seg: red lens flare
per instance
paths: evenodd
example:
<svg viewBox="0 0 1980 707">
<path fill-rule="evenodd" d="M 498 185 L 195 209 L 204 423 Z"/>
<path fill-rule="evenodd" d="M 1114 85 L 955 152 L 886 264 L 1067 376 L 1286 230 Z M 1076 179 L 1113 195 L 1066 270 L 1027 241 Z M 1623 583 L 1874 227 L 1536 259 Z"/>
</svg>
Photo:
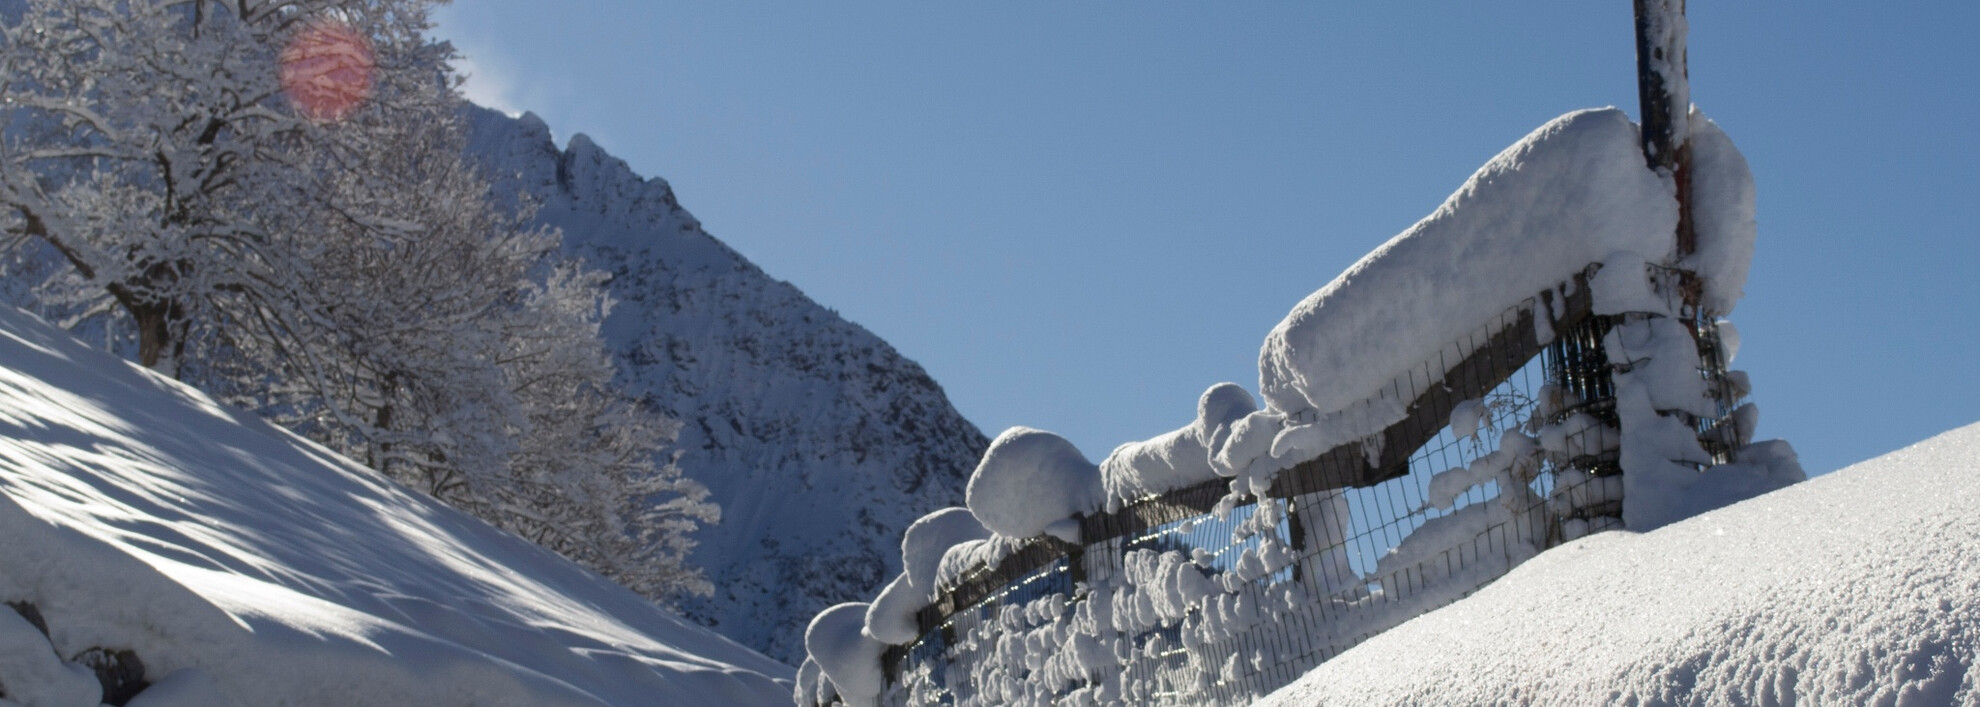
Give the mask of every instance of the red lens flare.
<svg viewBox="0 0 1980 707">
<path fill-rule="evenodd" d="M 319 123 L 340 121 L 352 115 L 371 93 L 375 60 L 370 43 L 365 37 L 340 21 L 326 20 L 311 23 L 293 36 L 279 58 L 279 78 L 289 99 L 304 118 Z"/>
</svg>

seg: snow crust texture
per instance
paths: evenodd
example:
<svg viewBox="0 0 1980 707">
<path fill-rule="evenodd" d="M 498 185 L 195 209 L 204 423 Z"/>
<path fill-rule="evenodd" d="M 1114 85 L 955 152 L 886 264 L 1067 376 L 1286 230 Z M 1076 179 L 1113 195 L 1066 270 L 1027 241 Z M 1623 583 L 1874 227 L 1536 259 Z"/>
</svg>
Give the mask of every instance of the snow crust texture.
<svg viewBox="0 0 1980 707">
<path fill-rule="evenodd" d="M 926 512 L 962 503 L 966 477 L 989 441 L 956 411 L 929 375 L 882 340 L 770 276 L 704 231 L 661 178 L 643 179 L 581 134 L 558 150 L 545 123 L 530 113 L 518 118 L 473 108 L 470 152 L 493 173 L 498 193 L 519 193 L 541 205 L 536 220 L 563 230 L 566 252 L 611 275 L 610 291 L 617 303 L 602 326 L 627 392 L 685 423 L 677 445 L 684 474 L 704 484 L 723 511 L 721 523 L 696 533 L 700 544 L 692 557 L 716 587 L 714 597 L 685 603 L 689 615 L 773 657 L 795 665 L 803 656 L 802 634 L 813 615 L 834 604 L 870 599 L 901 567 L 897 544 L 905 527 Z"/>
<path fill-rule="evenodd" d="M 1614 532 L 1595 535 L 1540 555 L 1471 597 L 1366 641 L 1260 703 L 1268 706 L 1464 704 L 1839 705 L 1969 705 L 1980 701 L 1980 513 L 1980 426 L 1975 424 L 1837 472 L 1647 533 Z"/>
<path fill-rule="evenodd" d="M 46 620 L 47 638 L 10 610 L 0 609 L 0 685 L 8 704 L 97 704 L 94 677 L 84 684 L 65 660 L 93 647 L 135 651 L 152 683 L 131 705 L 423 704 L 432 705 L 768 704 L 789 699 L 791 669 L 672 614 L 556 555 L 387 481 L 346 459 L 183 386 L 93 349 L 24 312 L 0 309 L 0 543 L 0 600 L 32 604 Z"/>
</svg>

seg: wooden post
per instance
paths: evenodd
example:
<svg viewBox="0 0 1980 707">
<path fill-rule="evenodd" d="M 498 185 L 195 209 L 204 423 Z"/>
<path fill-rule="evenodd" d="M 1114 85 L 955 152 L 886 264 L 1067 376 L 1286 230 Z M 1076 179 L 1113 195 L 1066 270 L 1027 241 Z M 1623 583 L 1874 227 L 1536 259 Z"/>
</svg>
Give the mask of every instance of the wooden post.
<svg viewBox="0 0 1980 707">
<path fill-rule="evenodd" d="M 1686 52 L 1687 26 L 1684 13 L 1685 0 L 1634 0 L 1636 45 L 1643 150 L 1650 168 L 1674 177 L 1680 208 L 1680 216 L 1676 240 L 1676 256 L 1682 258 L 1696 251 L 1696 237 L 1692 224 L 1690 202 L 1690 158 L 1688 140 L 1688 117 L 1690 106 Z M 1682 286 L 1686 308 L 1695 308 L 1698 299 L 1695 284 L 1686 281 Z"/>
<path fill-rule="evenodd" d="M 1679 265 L 1698 250 L 1692 208 L 1691 151 L 1688 139 L 1690 105 L 1687 53 L 1688 24 L 1685 15 L 1685 0 L 1633 0 L 1641 117 L 1642 146 L 1648 167 L 1673 179 L 1679 210 L 1672 265 Z M 1663 286 L 1676 288 L 1683 307 L 1680 314 L 1694 340 L 1711 335 L 1704 328 L 1719 313 L 1700 311 L 1701 283 L 1695 272 L 1681 266 Z M 1702 361 L 1719 405 L 1719 419 L 1693 422 L 1703 432 L 1722 423 L 1736 402 L 1726 388 L 1724 364 L 1715 353 Z M 1700 438 L 1717 461 L 1727 461 L 1729 450 L 1723 445 L 1713 445 Z M 1700 344 L 1700 351 L 1717 348 L 1715 339 Z"/>
</svg>

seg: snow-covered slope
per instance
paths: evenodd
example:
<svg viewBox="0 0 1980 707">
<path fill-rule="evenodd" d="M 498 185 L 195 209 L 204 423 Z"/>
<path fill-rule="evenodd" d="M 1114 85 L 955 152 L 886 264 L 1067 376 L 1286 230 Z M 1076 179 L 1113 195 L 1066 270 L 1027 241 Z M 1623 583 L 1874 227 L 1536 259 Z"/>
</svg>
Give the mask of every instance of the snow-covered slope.
<svg viewBox="0 0 1980 707">
<path fill-rule="evenodd" d="M 1647 533 L 1605 532 L 1544 553 L 1471 597 L 1364 642 L 1267 699 L 1266 705 L 1491 704 L 1980 705 L 1980 509 L 1980 425 L 1973 425 L 1816 479 Z"/>
<path fill-rule="evenodd" d="M 473 109 L 471 152 L 492 170 L 500 191 L 520 191 L 541 204 L 538 220 L 563 229 L 567 251 L 610 273 L 615 306 L 604 327 L 627 390 L 683 422 L 680 466 L 708 487 L 724 512 L 721 525 L 701 531 L 694 560 L 707 570 L 717 594 L 685 608 L 726 635 L 795 665 L 803 657 L 802 631 L 812 616 L 829 605 L 871 596 L 899 569 L 900 532 L 924 513 L 961 503 L 965 480 L 988 440 L 950 405 L 939 386 L 920 368 L 877 337 L 820 306 L 789 284 L 774 279 L 702 230 L 661 178 L 643 179 L 580 134 L 559 151 L 542 120 Z"/>
<path fill-rule="evenodd" d="M 130 704 L 350 705 L 763 704 L 788 700 L 790 669 L 680 618 L 547 551 L 372 475 L 362 467 L 183 386 L 97 351 L 19 310 L 0 308 L 0 547 L 0 601 L 30 604 L 44 620 L 49 638 L 0 607 L 0 704 L 98 704 L 95 684 L 50 655 L 69 660 L 91 648 L 134 651 L 159 691 Z"/>
</svg>

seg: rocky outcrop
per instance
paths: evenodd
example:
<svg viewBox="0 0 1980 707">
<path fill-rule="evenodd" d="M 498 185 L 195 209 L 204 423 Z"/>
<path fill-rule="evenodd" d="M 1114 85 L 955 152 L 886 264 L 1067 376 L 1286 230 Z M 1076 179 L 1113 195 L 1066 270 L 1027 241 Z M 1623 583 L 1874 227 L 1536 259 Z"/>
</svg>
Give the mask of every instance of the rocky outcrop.
<svg viewBox="0 0 1980 707">
<path fill-rule="evenodd" d="M 962 503 L 964 483 L 988 440 L 956 411 L 928 373 L 873 334 L 814 302 L 791 284 L 775 279 L 704 231 L 663 179 L 641 177 L 580 134 L 559 150 L 542 120 L 473 109 L 470 151 L 495 176 L 498 196 L 522 195 L 538 204 L 537 221 L 563 229 L 566 252 L 608 273 L 615 305 L 604 326 L 625 390 L 684 423 L 676 448 L 684 472 L 707 486 L 724 513 L 721 524 L 702 530 L 694 558 L 715 585 L 715 596 L 685 603 L 684 612 L 747 646 L 793 664 L 803 657 L 802 631 L 812 616 L 830 605 L 871 596 L 901 568 L 898 547 L 901 531 L 926 512 Z"/>
</svg>

